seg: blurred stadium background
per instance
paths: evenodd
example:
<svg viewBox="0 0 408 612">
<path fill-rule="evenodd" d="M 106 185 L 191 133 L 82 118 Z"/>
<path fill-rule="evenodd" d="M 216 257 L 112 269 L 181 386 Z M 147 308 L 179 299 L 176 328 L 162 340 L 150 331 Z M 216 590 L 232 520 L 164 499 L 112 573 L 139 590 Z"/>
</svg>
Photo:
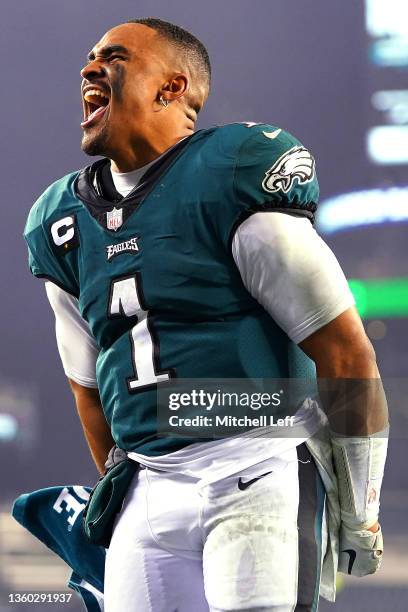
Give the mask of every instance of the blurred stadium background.
<svg viewBox="0 0 408 612">
<path fill-rule="evenodd" d="M 35 605 L 8 604 L 8 592 L 64 592 L 68 570 L 9 517 L 11 501 L 21 493 L 56 484 L 93 484 L 97 475 L 87 451 L 56 350 L 51 315 L 40 282 L 30 278 L 21 234 L 29 207 L 49 182 L 88 162 L 79 150 L 80 130 L 79 70 L 89 50 L 106 29 L 132 17 L 157 16 L 188 28 L 207 44 L 214 68 L 213 93 L 200 119 L 200 128 L 235 121 L 263 121 L 287 128 L 310 148 L 317 160 L 322 197 L 317 227 L 338 257 L 349 279 L 389 391 L 392 426 L 389 459 L 382 497 L 382 517 L 386 546 L 382 571 L 366 580 L 344 580 L 336 605 L 322 603 L 321 610 L 347 612 L 408 611 L 408 482 L 407 459 L 408 419 L 406 405 L 408 376 L 408 6 L 405 0 L 347 0 L 338 3 L 324 0 L 233 0 L 193 3 L 183 0 L 118 1 L 42 0 L 2 0 L 1 41 L 2 112 L 0 118 L 2 141 L 2 206 L 0 251 L 2 264 L 1 318 L 0 427 L 0 612 L 44 609 Z M 46 604 L 46 610 L 81 610 L 75 594 L 70 604 Z"/>
</svg>

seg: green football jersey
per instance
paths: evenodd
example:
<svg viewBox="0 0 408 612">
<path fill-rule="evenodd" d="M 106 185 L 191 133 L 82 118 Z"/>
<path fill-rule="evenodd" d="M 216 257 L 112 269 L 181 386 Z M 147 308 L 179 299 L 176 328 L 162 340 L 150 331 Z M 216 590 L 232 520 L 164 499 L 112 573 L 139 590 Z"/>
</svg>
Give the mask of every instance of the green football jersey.
<svg viewBox="0 0 408 612">
<path fill-rule="evenodd" d="M 232 124 L 197 132 L 179 143 L 153 164 L 133 191 L 123 199 L 114 189 L 108 159 L 103 159 L 80 171 L 68 175 L 49 187 L 31 209 L 25 230 L 31 270 L 35 276 L 47 278 L 78 298 L 80 311 L 100 349 L 96 371 L 102 404 L 114 438 L 119 447 L 150 455 L 161 455 L 197 441 L 157 435 L 157 385 L 166 384 L 173 378 L 285 378 L 310 373 L 314 366 L 245 288 L 231 253 L 231 243 L 237 226 L 256 211 L 277 211 L 308 217 L 312 222 L 318 198 L 318 188 L 313 157 L 292 135 L 276 127 L 263 124 Z"/>
</svg>

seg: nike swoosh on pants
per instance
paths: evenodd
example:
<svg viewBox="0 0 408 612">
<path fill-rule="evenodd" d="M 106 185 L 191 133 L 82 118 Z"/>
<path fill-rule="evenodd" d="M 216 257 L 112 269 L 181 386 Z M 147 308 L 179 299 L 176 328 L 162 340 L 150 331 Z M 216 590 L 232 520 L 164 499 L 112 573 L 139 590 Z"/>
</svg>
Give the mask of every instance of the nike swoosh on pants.
<svg viewBox="0 0 408 612">
<path fill-rule="evenodd" d="M 273 472 L 271 471 L 268 472 L 245 482 L 240 478 L 239 479 L 238 484 L 238 488 L 242 491 L 246 489 L 255 482 Z"/>
</svg>

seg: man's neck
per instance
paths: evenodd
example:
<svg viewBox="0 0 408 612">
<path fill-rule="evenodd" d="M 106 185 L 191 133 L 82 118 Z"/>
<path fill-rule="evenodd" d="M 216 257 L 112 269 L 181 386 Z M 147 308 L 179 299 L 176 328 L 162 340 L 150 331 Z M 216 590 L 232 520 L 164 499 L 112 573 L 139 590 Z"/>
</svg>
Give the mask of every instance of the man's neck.
<svg viewBox="0 0 408 612">
<path fill-rule="evenodd" d="M 154 160 L 148 163 L 141 167 L 126 173 L 118 173 L 113 169 L 111 161 L 111 169 L 112 179 L 115 187 L 118 192 L 125 198 L 141 180 L 144 175 L 151 166 L 162 157 L 163 153 Z"/>
<path fill-rule="evenodd" d="M 181 140 L 194 133 L 194 126 L 191 128 L 184 128 L 171 138 L 165 131 L 155 132 L 151 137 L 137 143 L 130 143 L 129 146 L 116 153 L 109 156 L 111 160 L 111 171 L 118 173 L 127 173 L 142 167 L 156 159 Z"/>
<path fill-rule="evenodd" d="M 187 137 L 183 137 L 176 144 L 170 147 L 160 155 L 152 161 L 137 169 L 124 173 L 119 173 L 113 169 L 113 165 L 111 161 L 111 173 L 114 185 L 117 191 L 125 198 L 142 179 L 144 175 L 154 163 L 158 161 L 170 150 Z"/>
</svg>

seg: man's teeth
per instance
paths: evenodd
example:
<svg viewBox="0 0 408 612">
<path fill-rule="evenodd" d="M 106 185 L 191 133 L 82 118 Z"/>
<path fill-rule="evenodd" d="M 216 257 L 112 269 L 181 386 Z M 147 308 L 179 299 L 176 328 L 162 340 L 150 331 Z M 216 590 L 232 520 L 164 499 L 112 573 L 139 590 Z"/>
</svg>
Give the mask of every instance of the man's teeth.
<svg viewBox="0 0 408 612">
<path fill-rule="evenodd" d="M 109 100 L 109 97 L 105 94 L 99 90 L 95 89 L 93 90 L 89 90 L 85 93 L 84 97 L 85 101 L 89 101 L 89 97 L 90 98 L 94 96 L 99 96 L 108 100 Z"/>
</svg>

